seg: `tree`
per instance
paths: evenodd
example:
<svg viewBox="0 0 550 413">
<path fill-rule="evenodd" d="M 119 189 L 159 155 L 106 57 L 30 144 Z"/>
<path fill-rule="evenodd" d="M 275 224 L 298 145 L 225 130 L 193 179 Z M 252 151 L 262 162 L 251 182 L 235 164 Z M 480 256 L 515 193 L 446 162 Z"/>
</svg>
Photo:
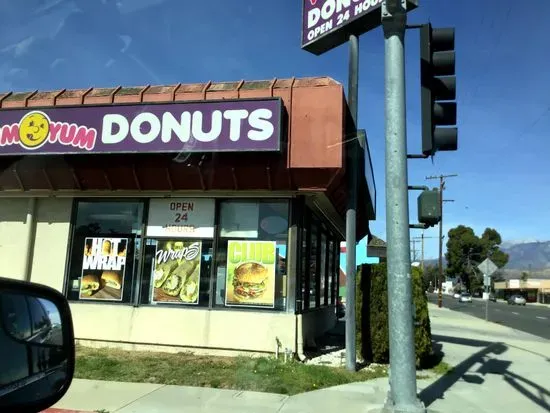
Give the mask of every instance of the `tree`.
<svg viewBox="0 0 550 413">
<path fill-rule="evenodd" d="M 523 281 L 524 282 L 528 280 L 529 276 L 529 274 L 527 272 L 523 271 L 521 275 L 521 281 Z"/>
<path fill-rule="evenodd" d="M 387 267 L 386 262 L 374 265 L 364 264 L 357 273 L 357 283 L 356 313 L 358 317 L 356 321 L 356 343 L 358 355 L 360 359 L 368 362 L 389 363 L 388 297 L 387 284 Z M 419 267 L 411 267 L 413 295 L 413 300 L 415 312 L 415 350 L 417 367 L 424 368 L 429 364 L 433 356 L 431 330 L 428 308 L 428 301 L 422 285 L 423 274 Z"/>
<path fill-rule="evenodd" d="M 448 276 L 460 278 L 467 289 L 472 292 L 483 288 L 483 281 L 482 276 L 477 269 L 477 265 L 486 258 L 488 257 L 501 269 L 508 261 L 508 254 L 504 253 L 500 248 L 502 241 L 501 237 L 497 230 L 490 228 L 486 228 L 480 238 L 476 235 L 472 228 L 463 225 L 459 225 L 448 232 L 447 243 L 447 251 L 445 255 L 447 263 L 447 268 L 446 272 Z"/>
<path fill-rule="evenodd" d="M 471 256 L 481 254 L 481 244 L 479 239 L 475 234 L 472 228 L 460 224 L 458 227 L 451 229 L 448 233 L 446 246 L 447 250 L 445 256 L 447 264 L 446 272 L 448 276 L 460 278 L 469 290 L 470 284 L 470 276 L 472 275 L 471 262 Z"/>
<path fill-rule="evenodd" d="M 509 255 L 500 250 L 500 246 L 502 242 L 501 236 L 495 229 L 491 228 L 486 228 L 481 237 L 482 252 L 484 256 L 488 257 L 494 262 L 497 267 L 502 268 L 507 264 L 509 259 Z"/>
<path fill-rule="evenodd" d="M 439 271 L 437 265 L 428 265 L 424 267 L 423 278 L 423 285 L 424 291 L 433 291 L 434 288 L 437 288 L 437 283 Z"/>
</svg>

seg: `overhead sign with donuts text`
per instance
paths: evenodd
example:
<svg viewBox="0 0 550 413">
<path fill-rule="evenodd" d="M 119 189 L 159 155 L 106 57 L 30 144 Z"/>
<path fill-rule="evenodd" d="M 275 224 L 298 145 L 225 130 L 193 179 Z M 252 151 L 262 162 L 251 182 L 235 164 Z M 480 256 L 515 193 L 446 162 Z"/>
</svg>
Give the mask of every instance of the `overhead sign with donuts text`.
<svg viewBox="0 0 550 413">
<path fill-rule="evenodd" d="M 302 17 L 302 48 L 316 55 L 322 54 L 346 42 L 351 34 L 358 36 L 381 25 L 381 8 L 383 0 L 303 0 Z M 418 6 L 418 0 L 407 0 L 407 10 L 412 10 Z"/>
<path fill-rule="evenodd" d="M 278 98 L 180 102 L 157 104 L 137 104 L 38 108 L 26 109 L 0 109 L 0 155 L 115 153 L 146 153 L 161 152 L 165 153 L 279 151 L 281 140 L 282 101 Z"/>
</svg>

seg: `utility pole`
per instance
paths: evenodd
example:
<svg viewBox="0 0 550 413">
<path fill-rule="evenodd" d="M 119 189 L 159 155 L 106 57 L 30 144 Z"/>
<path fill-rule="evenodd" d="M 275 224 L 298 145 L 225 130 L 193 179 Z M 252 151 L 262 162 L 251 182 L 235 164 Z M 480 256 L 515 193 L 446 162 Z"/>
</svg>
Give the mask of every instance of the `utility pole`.
<svg viewBox="0 0 550 413">
<path fill-rule="evenodd" d="M 416 248 L 416 244 L 418 241 L 418 239 L 414 238 L 410 241 L 412 245 L 412 254 L 411 261 L 414 262 L 416 261 L 416 255 L 417 251 Z"/>
<path fill-rule="evenodd" d="M 349 371 L 356 372 L 356 319 L 355 315 L 356 287 L 356 221 L 358 170 L 358 139 L 354 138 L 347 143 L 347 164 L 348 200 L 346 214 L 346 295 L 345 335 L 346 366 Z M 348 104 L 354 124 L 354 131 L 357 135 L 358 100 L 359 42 L 357 35 L 349 35 L 349 71 L 348 94 Z"/>
<path fill-rule="evenodd" d="M 385 175 L 386 209 L 387 263 L 389 344 L 390 368 L 389 376 L 390 389 L 385 407 L 385 412 L 425 413 L 425 407 L 417 396 L 414 334 L 410 250 L 407 155 L 406 115 L 405 60 L 404 38 L 407 16 L 407 0 L 383 0 L 381 13 L 385 48 Z"/>
<path fill-rule="evenodd" d="M 424 247 L 425 245 L 424 240 L 426 239 L 430 239 L 439 238 L 437 237 L 429 237 L 431 236 L 426 237 L 424 234 L 424 230 L 423 229 L 421 236 L 422 237 L 417 237 L 413 238 L 413 243 L 415 239 L 416 240 L 421 240 L 421 268 L 423 272 L 424 270 Z"/>
<path fill-rule="evenodd" d="M 428 180 L 435 179 L 439 179 L 440 183 L 439 187 L 440 197 L 439 199 L 440 203 L 440 214 L 441 218 L 439 224 L 439 272 L 438 295 L 438 307 L 441 308 L 442 306 L 442 294 L 443 272 L 443 202 L 453 202 L 454 200 L 443 200 L 443 194 L 445 187 L 445 179 L 451 177 L 457 177 L 457 174 L 448 174 L 450 175 L 429 176 L 425 178 Z"/>
</svg>

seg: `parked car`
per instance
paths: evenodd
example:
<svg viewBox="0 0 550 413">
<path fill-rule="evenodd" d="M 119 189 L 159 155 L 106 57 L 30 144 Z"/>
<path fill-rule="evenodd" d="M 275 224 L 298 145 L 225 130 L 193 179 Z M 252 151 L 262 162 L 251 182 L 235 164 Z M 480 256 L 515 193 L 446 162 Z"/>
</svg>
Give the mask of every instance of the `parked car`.
<svg viewBox="0 0 550 413">
<path fill-rule="evenodd" d="M 460 295 L 459 302 L 462 303 L 470 303 L 472 302 L 472 298 L 471 294 L 467 293 L 463 293 Z"/>
<path fill-rule="evenodd" d="M 523 296 L 519 295 L 512 295 L 508 300 L 508 304 L 515 305 L 520 305 L 525 306 L 526 304 L 526 300 Z"/>
<path fill-rule="evenodd" d="M 488 300 L 489 298 L 489 300 L 494 302 L 498 301 L 496 299 L 496 295 L 494 293 L 490 293 L 489 296 Z"/>
<path fill-rule="evenodd" d="M 461 294 L 457 292 L 455 292 L 453 296 L 453 298 L 457 299 L 460 298 Z"/>
</svg>

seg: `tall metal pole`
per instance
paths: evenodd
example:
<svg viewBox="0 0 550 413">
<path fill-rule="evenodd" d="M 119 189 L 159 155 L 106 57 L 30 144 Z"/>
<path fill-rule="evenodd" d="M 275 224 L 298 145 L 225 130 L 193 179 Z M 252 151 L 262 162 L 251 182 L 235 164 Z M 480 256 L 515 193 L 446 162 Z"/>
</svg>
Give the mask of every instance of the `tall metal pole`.
<svg viewBox="0 0 550 413">
<path fill-rule="evenodd" d="M 445 184 L 443 176 L 440 176 L 440 194 L 439 205 L 440 211 L 439 234 L 439 260 L 438 264 L 439 268 L 438 299 L 438 307 L 441 308 L 442 306 L 442 294 L 443 272 L 443 196 L 444 184 Z"/>
<path fill-rule="evenodd" d="M 355 312 L 356 302 L 356 221 L 358 169 L 358 139 L 351 139 L 347 144 L 347 166 L 348 200 L 346 214 L 346 314 L 345 338 L 346 350 L 346 368 L 351 371 L 356 371 L 356 316 Z M 350 34 L 349 41 L 349 68 L 348 91 L 348 104 L 354 124 L 355 136 L 357 131 L 358 103 L 358 86 L 359 56 L 358 37 Z"/>
<path fill-rule="evenodd" d="M 406 23 L 406 0 L 384 0 L 382 4 L 382 21 L 385 43 L 385 167 L 386 219 L 388 288 L 390 364 L 390 390 L 385 407 L 385 411 L 414 413 L 426 411 L 417 396 L 413 315 L 412 278 L 411 274 L 408 193 L 406 114 L 404 39 Z"/>
</svg>

